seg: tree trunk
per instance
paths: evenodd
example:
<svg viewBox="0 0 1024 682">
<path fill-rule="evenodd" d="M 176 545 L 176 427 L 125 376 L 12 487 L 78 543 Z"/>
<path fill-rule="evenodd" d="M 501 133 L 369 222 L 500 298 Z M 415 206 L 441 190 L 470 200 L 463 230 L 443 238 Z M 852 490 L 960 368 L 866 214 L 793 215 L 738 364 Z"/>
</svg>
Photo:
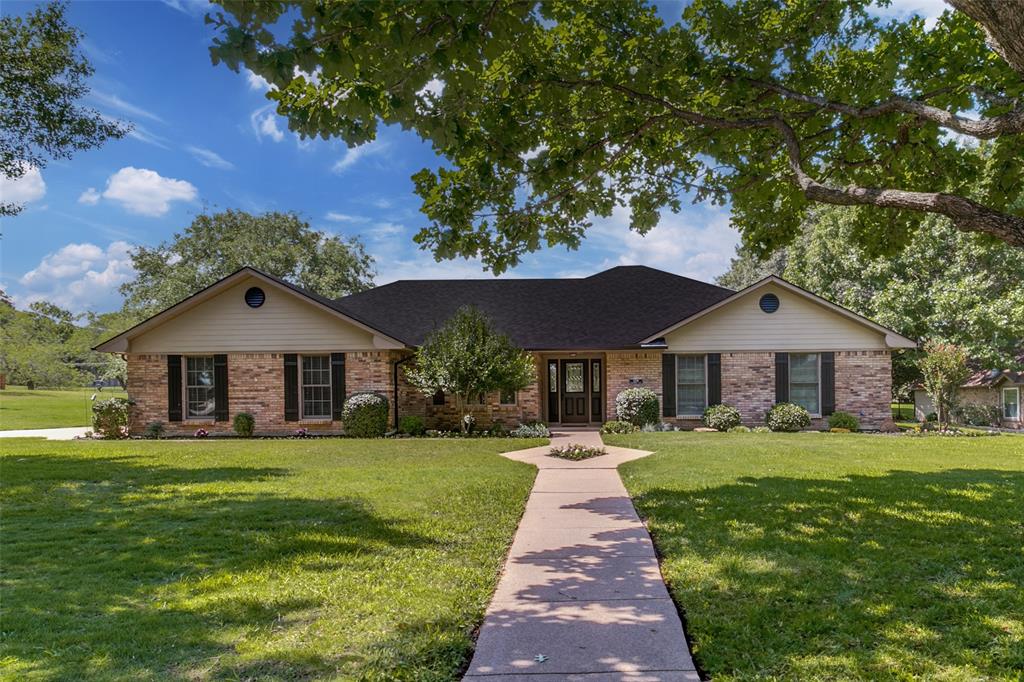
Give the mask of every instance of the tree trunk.
<svg viewBox="0 0 1024 682">
<path fill-rule="evenodd" d="M 1018 73 L 1024 76 L 1024 0 L 946 0 L 954 8 L 970 17 L 979 23 L 985 31 L 989 47 L 999 55 Z"/>
</svg>

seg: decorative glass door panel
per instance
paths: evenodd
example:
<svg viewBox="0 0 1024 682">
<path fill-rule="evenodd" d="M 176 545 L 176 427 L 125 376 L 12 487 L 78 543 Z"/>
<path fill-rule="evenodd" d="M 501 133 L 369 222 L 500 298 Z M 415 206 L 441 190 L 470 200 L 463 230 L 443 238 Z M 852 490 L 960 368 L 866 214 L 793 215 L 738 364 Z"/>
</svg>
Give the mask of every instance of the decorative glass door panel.
<svg viewBox="0 0 1024 682">
<path fill-rule="evenodd" d="M 562 423 L 585 422 L 589 421 L 588 398 L 588 380 L 589 360 L 561 360 L 561 404 L 562 408 L 561 419 Z"/>
</svg>

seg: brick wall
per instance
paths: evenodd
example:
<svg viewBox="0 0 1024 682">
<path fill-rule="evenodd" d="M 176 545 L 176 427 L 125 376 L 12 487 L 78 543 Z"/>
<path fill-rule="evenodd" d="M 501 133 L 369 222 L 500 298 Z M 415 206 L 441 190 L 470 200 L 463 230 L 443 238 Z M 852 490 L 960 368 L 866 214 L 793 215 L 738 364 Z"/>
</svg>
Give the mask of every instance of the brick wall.
<svg viewBox="0 0 1024 682">
<path fill-rule="evenodd" d="M 628 352 L 610 352 L 606 354 L 606 385 L 605 402 L 606 420 L 616 419 L 615 412 L 615 398 L 621 391 L 631 387 L 641 387 L 650 389 L 658 395 L 660 405 L 662 393 L 662 355 L 660 351 L 632 351 Z"/>
<path fill-rule="evenodd" d="M 343 427 L 340 421 L 309 420 L 284 421 L 283 353 L 229 353 L 228 357 L 229 405 L 229 420 L 215 422 L 208 419 L 187 420 L 180 422 L 168 422 L 167 387 L 167 354 L 136 354 L 128 356 L 128 394 L 136 403 L 133 409 L 132 433 L 141 434 L 149 422 L 163 422 L 168 435 L 191 435 L 200 427 L 214 434 L 233 434 L 231 421 L 238 412 L 249 412 L 255 416 L 257 434 L 272 434 L 291 433 L 300 427 L 318 433 L 339 433 Z M 389 400 L 389 419 L 393 417 L 393 400 L 391 378 L 391 365 L 400 355 L 394 351 L 346 353 L 346 396 L 363 391 L 382 392 Z"/>
<path fill-rule="evenodd" d="M 721 395 L 723 403 L 734 406 L 739 410 L 745 424 L 749 426 L 764 425 L 767 412 L 775 403 L 775 361 L 773 352 L 746 352 L 742 353 L 721 353 L 721 372 L 722 376 Z"/>
</svg>

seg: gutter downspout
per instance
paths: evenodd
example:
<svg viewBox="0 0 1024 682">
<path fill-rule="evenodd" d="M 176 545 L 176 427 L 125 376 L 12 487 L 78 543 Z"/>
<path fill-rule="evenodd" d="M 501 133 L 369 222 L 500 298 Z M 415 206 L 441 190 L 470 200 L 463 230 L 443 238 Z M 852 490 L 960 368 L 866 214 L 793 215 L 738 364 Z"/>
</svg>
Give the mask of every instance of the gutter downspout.
<svg viewBox="0 0 1024 682">
<path fill-rule="evenodd" d="M 399 365 L 413 359 L 415 355 L 411 355 L 396 361 L 393 366 L 393 389 L 394 411 L 394 423 L 393 425 L 396 431 L 399 425 L 399 396 L 398 377 Z"/>
</svg>

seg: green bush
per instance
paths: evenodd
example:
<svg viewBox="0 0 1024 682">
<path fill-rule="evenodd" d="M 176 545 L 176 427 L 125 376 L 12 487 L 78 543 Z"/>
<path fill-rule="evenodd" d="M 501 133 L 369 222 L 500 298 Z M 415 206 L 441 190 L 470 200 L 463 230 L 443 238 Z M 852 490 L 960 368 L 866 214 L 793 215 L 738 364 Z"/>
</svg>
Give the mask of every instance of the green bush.
<svg viewBox="0 0 1024 682">
<path fill-rule="evenodd" d="M 160 421 L 152 421 L 147 424 L 144 433 L 144 437 L 148 439 L 160 439 L 163 435 L 165 431 L 164 423 Z"/>
<path fill-rule="evenodd" d="M 528 422 L 520 425 L 516 428 L 510 431 L 508 435 L 513 438 L 546 438 L 550 436 L 550 432 L 547 426 L 540 422 Z"/>
<path fill-rule="evenodd" d="M 607 454 L 605 447 L 598 447 L 575 444 L 569 444 L 564 446 L 552 447 L 549 451 L 548 456 L 561 458 L 573 461 L 579 461 Z"/>
<path fill-rule="evenodd" d="M 638 427 L 631 423 L 626 421 L 616 420 L 611 420 L 606 422 L 602 425 L 601 432 L 603 434 L 627 434 L 632 433 L 638 430 Z"/>
<path fill-rule="evenodd" d="M 739 411 L 734 407 L 725 404 L 711 405 L 705 409 L 702 420 L 705 426 L 716 429 L 719 431 L 726 431 L 741 424 L 741 416 Z"/>
<path fill-rule="evenodd" d="M 400 418 L 399 431 L 410 436 L 423 436 L 426 430 L 424 418 L 417 415 L 407 415 Z"/>
<path fill-rule="evenodd" d="M 766 415 L 766 424 L 771 431 L 780 432 L 796 432 L 810 425 L 810 416 L 806 409 L 792 403 L 780 403 L 773 406 Z"/>
<path fill-rule="evenodd" d="M 660 420 L 658 396 L 655 392 L 647 388 L 627 388 L 617 395 L 615 401 L 616 413 L 619 420 L 626 421 L 638 427 L 642 427 L 648 424 L 656 423 Z"/>
<path fill-rule="evenodd" d="M 830 415 L 828 421 L 830 429 L 846 429 L 850 431 L 855 431 L 859 430 L 859 422 L 858 418 L 851 414 L 843 411 L 838 411 Z"/>
<path fill-rule="evenodd" d="M 344 404 L 342 412 L 342 419 L 346 435 L 359 438 L 381 438 L 387 433 L 388 409 L 388 399 L 378 393 L 357 393 L 349 398 Z"/>
<path fill-rule="evenodd" d="M 130 434 L 131 420 L 131 408 L 135 403 L 131 399 L 120 397 L 115 397 L 94 402 L 92 406 L 92 423 L 94 432 L 104 438 L 119 439 L 128 438 Z"/>
<path fill-rule="evenodd" d="M 728 431 L 730 433 L 748 433 L 752 431 L 749 427 L 742 425 L 737 425 L 729 428 Z"/>
<path fill-rule="evenodd" d="M 753 433 L 767 433 L 772 432 L 770 428 L 766 426 L 756 426 L 749 429 Z"/>
<path fill-rule="evenodd" d="M 255 428 L 255 419 L 252 414 L 245 412 L 241 412 L 236 414 L 233 420 L 233 428 L 236 434 L 241 437 L 247 438 L 253 435 Z"/>
<path fill-rule="evenodd" d="M 954 421 L 960 424 L 974 426 L 994 426 L 999 424 L 1001 417 L 1001 412 L 998 406 L 968 403 L 956 407 L 952 409 Z"/>
</svg>

